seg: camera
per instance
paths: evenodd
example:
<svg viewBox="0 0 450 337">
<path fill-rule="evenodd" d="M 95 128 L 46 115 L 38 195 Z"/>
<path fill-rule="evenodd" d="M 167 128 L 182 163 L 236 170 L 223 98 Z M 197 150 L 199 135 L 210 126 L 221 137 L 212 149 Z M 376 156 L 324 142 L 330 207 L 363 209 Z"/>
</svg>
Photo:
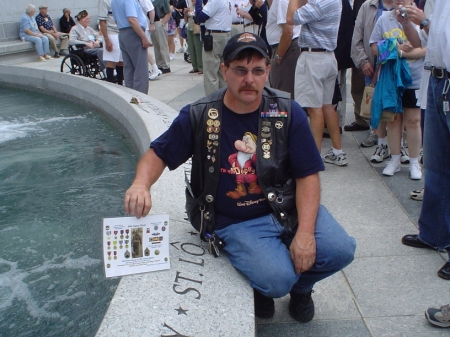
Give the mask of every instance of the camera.
<svg viewBox="0 0 450 337">
<path fill-rule="evenodd" d="M 403 7 L 402 6 L 399 10 L 400 13 L 402 18 L 407 18 L 407 10 Z"/>
</svg>

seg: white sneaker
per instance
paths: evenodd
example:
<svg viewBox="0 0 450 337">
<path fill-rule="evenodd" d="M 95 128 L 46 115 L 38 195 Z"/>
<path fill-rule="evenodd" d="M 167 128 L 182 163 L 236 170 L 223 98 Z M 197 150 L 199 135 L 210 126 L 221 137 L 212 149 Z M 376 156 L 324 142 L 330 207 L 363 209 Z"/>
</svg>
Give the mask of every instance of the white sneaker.
<svg viewBox="0 0 450 337">
<path fill-rule="evenodd" d="M 396 173 L 400 171 L 400 163 L 395 163 L 391 160 L 392 161 L 387 162 L 387 165 L 383 171 L 382 174 L 386 176 L 392 176 Z"/>
<path fill-rule="evenodd" d="M 46 60 L 43 56 L 39 56 L 38 59 L 39 62 L 45 62 Z"/>
<path fill-rule="evenodd" d="M 415 164 L 411 164 L 409 168 L 410 176 L 411 179 L 414 180 L 420 180 L 422 177 L 422 172 L 420 164 L 416 163 Z"/>
<path fill-rule="evenodd" d="M 173 54 L 169 53 L 169 57 L 170 61 L 176 60 L 174 59 L 176 58 L 175 54 Z"/>
<path fill-rule="evenodd" d="M 158 69 L 158 68 L 155 70 L 149 71 L 149 80 L 153 80 L 157 78 L 158 76 L 162 74 L 161 70 Z"/>
<path fill-rule="evenodd" d="M 334 164 L 338 166 L 346 166 L 348 163 L 346 157 L 346 153 L 342 152 L 341 154 L 337 155 L 334 154 L 331 148 L 325 155 L 323 160 L 325 161 L 323 162 Z"/>
<path fill-rule="evenodd" d="M 403 145 L 401 148 L 401 158 L 400 160 L 402 164 L 408 164 L 410 161 L 409 156 L 407 152 L 405 147 Z"/>
<path fill-rule="evenodd" d="M 387 145 L 378 145 L 374 153 L 371 157 L 370 161 L 373 163 L 380 163 L 384 161 L 386 159 L 390 157 L 390 151 Z"/>
<path fill-rule="evenodd" d="M 177 51 L 177 53 L 184 53 L 185 51 L 184 47 L 180 47 Z"/>
</svg>

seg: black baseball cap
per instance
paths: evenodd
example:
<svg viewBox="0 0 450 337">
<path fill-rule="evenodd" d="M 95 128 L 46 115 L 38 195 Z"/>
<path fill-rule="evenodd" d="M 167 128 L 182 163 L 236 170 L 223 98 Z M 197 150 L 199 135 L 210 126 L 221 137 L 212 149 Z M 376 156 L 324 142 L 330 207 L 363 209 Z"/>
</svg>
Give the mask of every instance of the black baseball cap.
<svg viewBox="0 0 450 337">
<path fill-rule="evenodd" d="M 257 51 L 265 58 L 268 56 L 267 51 L 267 47 L 266 43 L 262 38 L 257 35 L 247 32 L 237 34 L 230 38 L 224 49 L 223 54 L 223 59 L 226 61 L 233 61 L 239 53 L 243 50 L 248 48 L 253 49 Z"/>
</svg>

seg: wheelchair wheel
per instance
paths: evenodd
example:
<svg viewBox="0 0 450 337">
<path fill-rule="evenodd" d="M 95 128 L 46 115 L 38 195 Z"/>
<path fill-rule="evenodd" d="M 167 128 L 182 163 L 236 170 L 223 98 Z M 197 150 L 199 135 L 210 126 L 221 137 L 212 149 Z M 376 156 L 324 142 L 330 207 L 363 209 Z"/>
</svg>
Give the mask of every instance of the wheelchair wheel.
<svg viewBox="0 0 450 337">
<path fill-rule="evenodd" d="M 60 72 L 65 73 L 83 76 L 85 75 L 86 69 L 84 64 L 80 57 L 74 54 L 69 54 L 64 57 L 61 63 L 61 65 Z"/>
<path fill-rule="evenodd" d="M 97 60 L 95 60 L 86 65 L 86 71 L 85 76 L 87 76 L 95 79 L 104 80 L 106 79 L 104 72 L 102 70 L 100 65 Z"/>
</svg>

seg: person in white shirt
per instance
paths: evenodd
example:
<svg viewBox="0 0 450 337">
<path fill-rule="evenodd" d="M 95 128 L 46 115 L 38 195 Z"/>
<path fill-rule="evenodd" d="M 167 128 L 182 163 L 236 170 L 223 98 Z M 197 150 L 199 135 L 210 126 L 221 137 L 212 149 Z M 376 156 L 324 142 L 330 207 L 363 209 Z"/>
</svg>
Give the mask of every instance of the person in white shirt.
<svg viewBox="0 0 450 337">
<path fill-rule="evenodd" d="M 295 72 L 297 61 L 300 55 L 300 49 L 298 43 L 298 38 L 300 34 L 301 26 L 296 26 L 286 23 L 286 17 L 289 0 L 273 0 L 268 12 L 268 16 L 266 28 L 267 40 L 272 49 L 272 53 L 273 57 L 271 63 L 271 70 L 269 76 L 269 80 L 271 87 L 291 93 L 291 98 L 294 98 Z"/>
<path fill-rule="evenodd" d="M 205 94 L 207 95 L 222 87 L 226 87 L 226 83 L 221 72 L 220 65 L 223 61 L 223 50 L 228 41 L 231 37 L 231 28 L 232 22 L 231 9 L 231 3 L 221 0 L 209 0 L 206 5 L 202 8 L 202 1 L 197 1 L 195 5 L 196 20 L 199 24 L 205 22 L 206 32 L 203 38 L 204 48 L 202 53 L 204 77 L 204 84 Z"/>
</svg>

